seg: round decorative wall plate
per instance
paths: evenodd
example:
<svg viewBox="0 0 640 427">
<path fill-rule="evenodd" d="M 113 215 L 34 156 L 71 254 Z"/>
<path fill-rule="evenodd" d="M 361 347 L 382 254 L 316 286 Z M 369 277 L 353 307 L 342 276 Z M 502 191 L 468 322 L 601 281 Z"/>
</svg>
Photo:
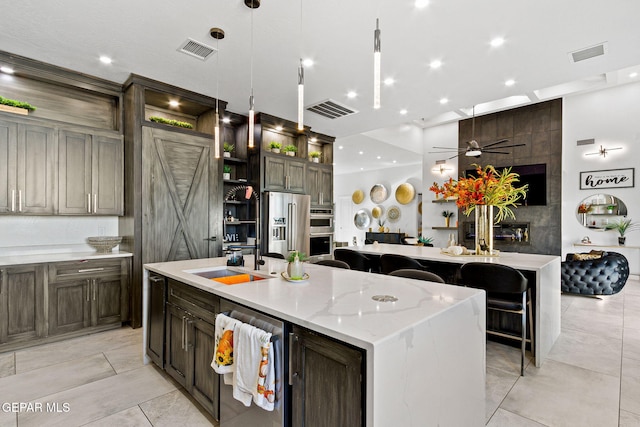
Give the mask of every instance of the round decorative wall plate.
<svg viewBox="0 0 640 427">
<path fill-rule="evenodd" d="M 377 206 L 372 209 L 372 217 L 377 219 L 381 217 L 383 215 L 384 211 L 383 207 L 381 206 Z"/>
<path fill-rule="evenodd" d="M 366 210 L 362 209 L 357 211 L 354 217 L 354 223 L 358 229 L 365 229 L 369 226 L 371 219 L 368 212 Z"/>
<path fill-rule="evenodd" d="M 405 205 L 409 203 L 414 199 L 415 195 L 415 190 L 412 184 L 408 183 L 403 183 L 398 186 L 395 193 L 395 197 L 397 201 L 401 204 Z"/>
<path fill-rule="evenodd" d="M 363 191 L 359 189 L 357 190 L 355 190 L 352 195 L 352 200 L 355 204 L 359 204 L 363 202 L 365 196 Z"/>
<path fill-rule="evenodd" d="M 393 206 L 388 209 L 387 213 L 387 217 L 390 222 L 397 222 L 400 218 L 401 215 L 399 207 L 395 206 Z"/>
<path fill-rule="evenodd" d="M 386 188 L 383 184 L 376 184 L 371 188 L 370 195 L 371 200 L 375 203 L 381 203 L 385 201 L 388 197 L 388 192 Z"/>
</svg>

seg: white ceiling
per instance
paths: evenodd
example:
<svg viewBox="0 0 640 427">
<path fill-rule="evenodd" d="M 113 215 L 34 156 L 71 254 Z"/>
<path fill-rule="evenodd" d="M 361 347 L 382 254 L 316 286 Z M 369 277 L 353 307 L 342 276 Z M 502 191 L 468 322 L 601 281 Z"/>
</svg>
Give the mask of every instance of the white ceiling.
<svg viewBox="0 0 640 427">
<path fill-rule="evenodd" d="M 332 120 L 307 112 L 304 122 L 318 132 L 338 136 L 344 150 L 335 150 L 336 170 L 343 164 L 356 168 L 372 161 L 352 154 L 366 147 L 397 153 L 399 165 L 418 161 L 415 154 L 423 148 L 388 146 L 400 138 L 388 132 L 370 132 L 377 129 L 403 130 L 406 124 L 429 126 L 469 117 L 471 105 L 486 104 L 476 109 L 476 114 L 628 82 L 631 70 L 640 69 L 640 33 L 637 22 L 640 11 L 639 0 L 613 0 L 606 3 L 592 0 L 550 0 L 528 1 L 498 0 L 432 0 L 425 9 L 416 9 L 413 0 L 262 0 L 260 8 L 251 11 L 242 0 L 192 0 L 185 2 L 112 0 L 99 2 L 80 0 L 23 0 L 3 9 L 0 30 L 0 49 L 121 83 L 131 72 L 214 97 L 219 76 L 219 98 L 228 101 L 228 110 L 246 114 L 251 83 L 251 59 L 256 110 L 295 121 L 297 100 L 297 68 L 300 56 L 313 59 L 315 64 L 305 70 L 305 104 L 332 99 L 359 111 L 353 116 Z M 373 63 L 373 32 L 379 16 L 382 42 L 382 76 L 395 78 L 394 85 L 382 88 L 382 109 L 372 109 Z M 227 34 L 219 43 L 219 71 L 214 56 L 205 62 L 176 51 L 188 37 L 216 48 L 216 41 L 209 36 L 210 27 L 221 27 Z M 607 54 L 573 64 L 568 53 L 606 42 Z M 490 47 L 490 39 L 499 36 L 505 39 L 503 47 Z M 97 61 L 101 54 L 114 58 L 109 66 Z M 444 65 L 433 71 L 428 64 L 438 58 Z M 355 99 L 346 98 L 350 89 L 359 93 Z M 508 78 L 516 81 L 510 88 L 503 84 Z M 444 96 L 450 100 L 445 106 L 438 102 Z M 399 115 L 400 109 L 408 109 L 407 115 Z"/>
</svg>

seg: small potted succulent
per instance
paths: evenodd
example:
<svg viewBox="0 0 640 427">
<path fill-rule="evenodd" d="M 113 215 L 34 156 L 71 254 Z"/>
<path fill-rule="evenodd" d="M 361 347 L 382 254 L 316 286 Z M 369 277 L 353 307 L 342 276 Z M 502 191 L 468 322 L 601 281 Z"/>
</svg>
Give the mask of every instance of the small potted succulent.
<svg viewBox="0 0 640 427">
<path fill-rule="evenodd" d="M 230 178 L 231 170 L 231 166 L 229 165 L 224 165 L 223 168 L 223 179 L 225 180 L 229 180 Z"/>
<path fill-rule="evenodd" d="M 625 233 L 636 230 L 640 229 L 640 224 L 634 222 L 630 219 L 622 218 L 612 223 L 608 224 L 604 227 L 608 230 L 615 230 L 619 232 L 618 242 L 621 247 L 625 245 L 626 238 Z"/>
<path fill-rule="evenodd" d="M 418 242 L 417 245 L 420 246 L 433 246 L 433 238 L 420 235 L 418 238 Z"/>
<path fill-rule="evenodd" d="M 269 147 L 270 151 L 277 154 L 280 153 L 281 145 L 282 144 L 276 141 L 272 141 L 269 143 Z"/>
<path fill-rule="evenodd" d="M 450 226 L 450 220 L 452 216 L 453 218 L 454 213 L 455 212 L 451 211 L 446 210 L 442 212 L 442 215 L 445 219 L 445 227 L 449 228 Z"/>
<path fill-rule="evenodd" d="M 283 147 L 283 151 L 284 151 L 286 155 L 291 156 L 295 156 L 295 154 L 298 150 L 296 146 L 291 144 Z"/>
<path fill-rule="evenodd" d="M 309 154 L 310 158 L 311 156 L 311 161 L 315 163 L 319 163 L 320 158 L 322 153 L 319 151 L 311 151 Z"/>
<path fill-rule="evenodd" d="M 234 149 L 235 147 L 234 145 L 227 142 L 224 142 L 223 145 L 223 156 L 226 157 L 231 157 L 231 153 Z"/>
<path fill-rule="evenodd" d="M 287 273 L 290 279 L 295 280 L 302 280 L 304 276 L 304 272 L 303 263 L 306 259 L 306 254 L 298 251 L 291 251 L 287 259 L 288 263 L 287 269 Z"/>
</svg>

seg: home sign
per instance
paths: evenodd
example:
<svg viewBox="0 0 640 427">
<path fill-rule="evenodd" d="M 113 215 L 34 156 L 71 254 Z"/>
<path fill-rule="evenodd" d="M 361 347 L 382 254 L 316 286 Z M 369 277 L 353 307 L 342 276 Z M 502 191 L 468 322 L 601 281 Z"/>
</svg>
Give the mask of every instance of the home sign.
<svg viewBox="0 0 640 427">
<path fill-rule="evenodd" d="M 594 171 L 588 171 L 580 172 L 580 190 L 592 190 L 608 188 L 630 188 L 634 187 L 634 168 L 629 168 L 625 169 L 618 169 Z"/>
</svg>

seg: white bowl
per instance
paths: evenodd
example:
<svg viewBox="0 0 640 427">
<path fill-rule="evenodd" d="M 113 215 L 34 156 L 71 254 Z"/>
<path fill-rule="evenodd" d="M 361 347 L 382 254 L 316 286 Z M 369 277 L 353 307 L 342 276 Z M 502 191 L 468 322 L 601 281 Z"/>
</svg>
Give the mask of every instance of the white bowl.
<svg viewBox="0 0 640 427">
<path fill-rule="evenodd" d="M 88 244 L 94 248 L 97 252 L 102 253 L 110 253 L 114 247 L 121 243 L 122 237 L 118 236 L 98 236 L 94 237 L 88 237 L 87 240 Z"/>
</svg>

